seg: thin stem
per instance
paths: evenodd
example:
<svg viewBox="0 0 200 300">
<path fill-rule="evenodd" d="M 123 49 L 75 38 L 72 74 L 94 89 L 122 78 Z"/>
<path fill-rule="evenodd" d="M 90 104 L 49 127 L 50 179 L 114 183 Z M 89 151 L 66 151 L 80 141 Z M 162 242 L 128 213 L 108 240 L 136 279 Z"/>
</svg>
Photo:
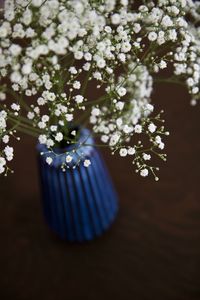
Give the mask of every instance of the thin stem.
<svg viewBox="0 0 200 300">
<path fill-rule="evenodd" d="M 83 84 L 81 90 L 81 95 L 83 95 L 84 96 L 86 89 L 88 85 L 90 74 L 91 76 L 92 68 L 92 64 L 90 67 L 90 70 L 88 71 Z"/>
<path fill-rule="evenodd" d="M 28 104 L 27 106 L 27 103 L 23 100 L 22 95 L 18 96 L 14 91 L 6 86 L 3 86 L 3 91 L 4 91 L 13 96 L 16 100 L 20 102 L 20 103 L 24 108 L 26 111 L 30 111 L 30 108 Z"/>
<path fill-rule="evenodd" d="M 83 104 L 85 105 L 88 106 L 86 105 L 91 105 L 92 107 L 92 105 L 101 103 L 101 102 L 110 98 L 110 95 L 106 94 L 107 95 L 104 95 L 93 101 L 89 101 Z"/>
<path fill-rule="evenodd" d="M 173 77 L 169 78 L 154 78 L 154 82 L 157 83 L 168 83 L 179 84 L 185 86 L 185 83 L 180 81 L 176 79 L 173 79 Z"/>
<path fill-rule="evenodd" d="M 38 134 L 34 133 L 35 132 L 30 132 L 30 131 L 24 128 L 18 126 L 17 129 L 18 131 L 24 133 L 28 135 L 30 135 L 34 137 L 38 137 Z"/>
<path fill-rule="evenodd" d="M 35 128 L 23 123 L 18 120 L 17 120 L 14 118 L 10 116 L 8 116 L 8 119 L 16 125 L 14 125 L 18 130 L 18 126 L 22 127 L 30 131 L 31 132 L 37 133 L 38 134 L 42 133 L 39 129 Z"/>
</svg>

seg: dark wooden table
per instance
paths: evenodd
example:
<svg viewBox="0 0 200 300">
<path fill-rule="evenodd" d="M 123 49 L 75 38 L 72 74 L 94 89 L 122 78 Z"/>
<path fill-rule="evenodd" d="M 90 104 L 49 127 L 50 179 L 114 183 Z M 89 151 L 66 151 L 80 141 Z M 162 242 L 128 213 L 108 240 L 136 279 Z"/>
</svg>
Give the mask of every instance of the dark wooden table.
<svg viewBox="0 0 200 300">
<path fill-rule="evenodd" d="M 43 221 L 40 204 L 35 153 L 35 142 L 31 139 L 24 136 L 24 145 L 17 145 L 16 151 L 15 174 L 0 180 L 0 235 L 1 239 L 0 254 L 0 300 L 44 300 L 77 299 L 100 300 L 104 299 L 167 300 L 200 300 L 200 194 L 199 190 L 200 158 L 200 111 L 199 106 L 195 108 L 190 107 L 188 97 L 183 89 L 170 85 L 159 87 L 153 97 L 155 102 L 166 111 L 166 124 L 171 132 L 167 145 L 168 161 L 165 165 L 161 164 L 160 180 L 157 184 L 151 179 L 142 179 L 135 174 L 129 161 L 105 153 L 105 157 L 120 197 L 120 212 L 114 225 L 103 237 L 85 245 L 70 245 L 59 240 L 50 233 Z"/>
</svg>

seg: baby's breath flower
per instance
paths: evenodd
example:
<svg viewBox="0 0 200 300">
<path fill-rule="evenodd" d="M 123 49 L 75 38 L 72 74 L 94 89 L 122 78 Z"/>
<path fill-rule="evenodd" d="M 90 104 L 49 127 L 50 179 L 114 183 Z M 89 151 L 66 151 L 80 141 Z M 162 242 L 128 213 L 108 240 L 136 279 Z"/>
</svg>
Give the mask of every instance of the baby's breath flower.
<svg viewBox="0 0 200 300">
<path fill-rule="evenodd" d="M 142 126 L 138 124 L 137 124 L 134 129 L 135 132 L 139 134 L 142 132 Z"/>
<path fill-rule="evenodd" d="M 117 153 L 122 156 L 132 155 L 137 172 L 144 177 L 151 173 L 157 179 L 155 172 L 157 168 L 150 165 L 152 156 L 156 155 L 165 161 L 166 157 L 162 152 L 165 146 L 164 137 L 168 134 L 162 125 L 164 121 L 160 114 L 156 115 L 151 99 L 154 80 L 162 81 L 162 70 L 168 68 L 169 77 L 166 81 L 173 81 L 185 84 L 191 96 L 191 104 L 195 106 L 200 98 L 199 90 L 200 84 L 200 32 L 197 25 L 200 21 L 199 12 L 199 3 L 188 0 L 172 0 L 142 1 L 140 5 L 134 5 L 128 0 L 111 0 L 102 2 L 85 0 L 76 1 L 50 0 L 21 0 L 17 1 L 5 0 L 0 29 L 0 99 L 1 103 L 0 116 L 0 133 L 2 149 L 0 149 L 0 173 L 6 174 L 8 169 L 7 162 L 12 160 L 14 153 L 9 144 L 12 136 L 16 138 L 16 130 L 38 136 L 39 143 L 44 144 L 48 149 L 47 163 L 52 164 L 55 155 L 53 147 L 57 147 L 65 141 L 66 145 L 75 144 L 77 153 L 79 148 L 87 145 L 87 141 L 79 143 L 79 128 L 89 120 L 95 135 L 99 136 L 101 142 L 108 145 L 113 154 Z M 70 152 L 66 152 L 66 162 L 62 165 L 63 171 L 75 156 Z M 78 161 L 87 167 L 91 164 L 90 160 L 81 156 Z M 148 149 L 144 144 L 149 143 Z M 98 99 L 94 96 L 100 94 Z M 93 98 L 90 102 L 90 94 Z"/>
<path fill-rule="evenodd" d="M 148 39 L 151 41 L 155 41 L 157 38 L 157 33 L 155 32 L 150 32 L 148 35 Z"/>
<path fill-rule="evenodd" d="M 126 148 L 121 148 L 120 151 L 120 156 L 124 157 L 127 156 L 128 152 Z"/>
<path fill-rule="evenodd" d="M 46 160 L 47 164 L 50 165 L 52 164 L 53 160 L 51 157 L 47 157 Z"/>
<path fill-rule="evenodd" d="M 157 127 L 154 125 L 156 124 L 150 123 L 148 127 L 148 130 L 152 133 L 154 133 L 155 132 Z"/>
<path fill-rule="evenodd" d="M 59 142 L 63 140 L 63 134 L 60 132 L 58 132 L 55 137 L 55 140 Z"/>
<path fill-rule="evenodd" d="M 147 168 L 145 168 L 140 171 L 140 175 L 143 177 L 147 177 L 149 173 L 149 172 Z"/>
<path fill-rule="evenodd" d="M 86 166 L 86 168 L 89 167 L 91 165 L 91 161 L 89 159 L 85 159 L 83 164 L 85 168 Z"/>
<path fill-rule="evenodd" d="M 73 160 L 73 157 L 71 155 L 67 155 L 66 158 L 66 162 L 69 163 Z"/>
</svg>

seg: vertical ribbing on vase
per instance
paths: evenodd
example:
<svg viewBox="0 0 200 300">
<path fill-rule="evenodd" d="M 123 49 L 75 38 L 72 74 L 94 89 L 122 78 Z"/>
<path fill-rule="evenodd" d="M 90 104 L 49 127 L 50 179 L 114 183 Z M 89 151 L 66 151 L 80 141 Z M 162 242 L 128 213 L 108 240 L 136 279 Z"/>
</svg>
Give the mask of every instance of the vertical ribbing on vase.
<svg viewBox="0 0 200 300">
<path fill-rule="evenodd" d="M 71 208 L 73 218 L 75 233 L 76 239 L 77 241 L 81 241 L 83 240 L 83 236 L 82 229 L 80 221 L 80 208 L 77 202 L 76 190 L 74 184 L 73 180 L 73 176 L 72 172 L 75 170 L 71 169 L 68 169 L 65 174 L 66 176 L 67 181 L 67 185 L 69 192 L 69 200 Z"/>
<path fill-rule="evenodd" d="M 102 231 L 102 227 L 99 214 L 98 209 L 94 200 L 94 197 L 93 190 L 89 182 L 87 171 L 87 170 L 85 167 L 81 166 L 80 169 L 80 175 L 83 188 L 85 195 L 85 200 L 87 203 L 88 210 L 90 215 L 92 227 L 94 231 L 94 236 L 96 236 L 100 235 Z"/>
<path fill-rule="evenodd" d="M 93 162 L 93 158 L 91 157 L 90 156 L 91 164 L 87 169 L 87 173 L 89 184 L 91 188 L 93 195 L 93 199 L 97 209 L 99 217 L 100 223 L 101 223 L 102 231 L 106 229 L 107 227 L 107 220 L 105 217 L 105 209 L 103 203 L 103 199 L 100 193 L 99 192 L 99 188 L 97 184 L 96 179 L 94 175 L 94 171 L 92 166 Z"/>
<path fill-rule="evenodd" d="M 106 192 L 106 197 L 105 201 L 107 208 L 109 216 L 109 218 L 114 218 L 116 213 L 118 209 L 118 203 L 117 196 L 114 189 L 112 182 L 112 181 L 109 175 L 106 167 L 98 151 L 95 151 L 95 161 L 98 166 L 99 174 L 100 176 L 98 177 L 102 180 L 102 184 L 105 188 Z"/>
<path fill-rule="evenodd" d="M 94 148 L 88 157 L 91 161 L 91 165 L 87 168 L 84 167 L 82 162 L 76 169 L 70 168 L 63 172 L 58 164 L 58 166 L 50 166 L 46 164 L 45 160 L 40 157 L 39 161 L 40 167 L 41 179 L 43 195 L 43 207 L 45 217 L 50 228 L 62 238 L 71 241 L 77 241 L 81 242 L 86 240 L 90 240 L 97 236 L 101 235 L 111 224 L 117 212 L 118 204 L 114 190 L 105 166 L 97 150 Z"/>
<path fill-rule="evenodd" d="M 65 218 L 66 230 L 66 238 L 70 240 L 71 241 L 75 241 L 76 237 L 73 217 L 72 210 L 70 202 L 70 197 L 67 185 L 66 175 L 63 171 L 59 172 L 59 178 L 61 193 L 61 197 L 63 204 L 64 214 Z"/>
<path fill-rule="evenodd" d="M 74 186 L 76 190 L 76 199 L 78 206 L 78 207 L 80 214 L 80 223 L 82 224 L 83 240 L 89 240 L 94 236 L 94 232 L 88 207 L 87 204 L 84 191 L 83 184 L 81 180 L 80 171 L 80 167 L 75 168 L 72 173 L 73 178 Z M 84 185 L 87 185 L 87 182 L 85 182 Z"/>
</svg>

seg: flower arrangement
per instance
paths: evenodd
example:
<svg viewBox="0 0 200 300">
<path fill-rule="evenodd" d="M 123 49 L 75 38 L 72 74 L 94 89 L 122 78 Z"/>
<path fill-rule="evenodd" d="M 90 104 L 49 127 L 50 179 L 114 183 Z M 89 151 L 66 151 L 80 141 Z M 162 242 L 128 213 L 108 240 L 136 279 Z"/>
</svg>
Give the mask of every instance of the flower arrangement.
<svg viewBox="0 0 200 300">
<path fill-rule="evenodd" d="M 99 146 L 109 147 L 112 153 L 119 153 L 120 157 L 132 156 L 136 170 L 141 176 L 145 177 L 152 173 L 157 181 L 157 167 L 152 166 L 153 155 L 166 161 L 166 154 L 163 154 L 165 136 L 169 134 L 163 126 L 162 112 L 155 114 L 151 99 L 154 82 L 161 81 L 172 82 L 185 85 L 191 95 L 191 104 L 195 105 L 200 96 L 199 92 L 200 78 L 200 16 L 200 1 L 194 2 L 190 0 L 155 0 L 149 1 L 107 0 L 103 1 L 87 0 L 5 0 L 0 23 L 0 134 L 1 139 L 0 162 L 0 173 L 7 175 L 8 171 L 12 171 L 7 163 L 13 159 L 13 147 L 9 146 L 12 138 L 19 138 L 17 133 L 26 133 L 38 137 L 39 143 L 45 144 L 48 153 L 46 161 L 50 166 L 56 154 L 55 147 L 62 147 L 66 154 L 66 162 L 61 165 L 64 172 L 74 158 L 66 146 L 74 143 L 73 151 L 88 145 L 86 140 L 80 144 L 78 127 L 91 125 L 94 135 L 99 137 Z M 89 167 L 91 161 L 80 156 L 78 163 L 83 163 L 85 167 Z M 92 88 L 100 96 L 91 100 L 88 92 Z M 160 76 L 159 71 L 168 68 L 170 74 L 167 78 Z"/>
</svg>

